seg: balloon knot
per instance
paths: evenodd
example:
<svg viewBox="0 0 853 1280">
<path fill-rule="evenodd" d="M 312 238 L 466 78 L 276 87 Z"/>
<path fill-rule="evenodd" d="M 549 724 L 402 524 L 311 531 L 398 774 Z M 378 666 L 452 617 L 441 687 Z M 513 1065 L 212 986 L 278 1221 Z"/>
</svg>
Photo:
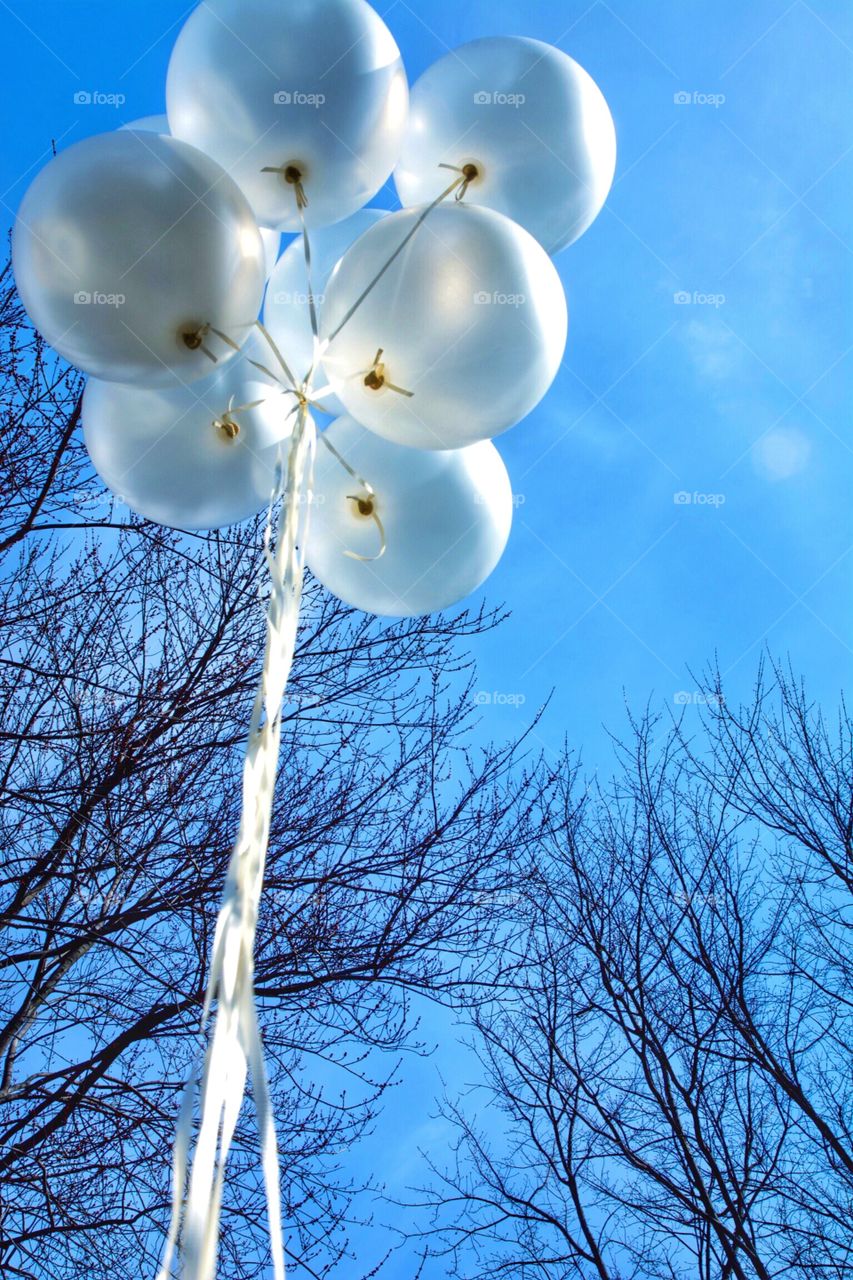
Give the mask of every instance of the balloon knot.
<svg viewBox="0 0 853 1280">
<path fill-rule="evenodd" d="M 190 329 L 182 330 L 180 336 L 185 346 L 191 351 L 201 350 L 213 363 L 218 363 L 217 356 L 206 346 L 205 339 L 213 327 L 209 324 L 202 324 Z"/>
<path fill-rule="evenodd" d="M 472 162 L 467 162 L 463 166 L 459 166 L 443 163 L 437 167 L 449 169 L 461 175 L 457 182 L 457 188 L 455 198 L 457 202 L 462 201 L 471 183 L 477 180 L 482 175 L 479 166 Z"/>
<path fill-rule="evenodd" d="M 369 390 L 378 391 L 384 387 L 412 399 L 413 393 L 398 386 L 388 381 L 385 364 L 381 360 L 383 349 L 378 349 L 371 367 L 364 376 L 363 383 Z"/>
<path fill-rule="evenodd" d="M 299 210 L 306 208 L 309 202 L 303 184 L 303 172 L 298 165 L 291 163 L 280 166 L 270 166 L 262 168 L 262 172 L 279 173 L 287 184 L 294 187 L 297 206 Z"/>
<path fill-rule="evenodd" d="M 357 517 L 372 520 L 376 525 L 380 538 L 379 550 L 373 555 L 365 555 L 348 550 L 344 550 L 344 555 L 351 559 L 364 563 L 369 563 L 384 557 L 387 545 L 385 530 L 381 518 L 377 512 L 375 495 L 371 487 L 366 484 L 364 493 L 347 495 L 349 500 L 354 504 L 354 512 Z"/>
<path fill-rule="evenodd" d="M 229 441 L 234 441 L 240 433 L 240 425 L 229 415 L 224 415 L 222 418 L 214 420 L 214 427 Z"/>
<path fill-rule="evenodd" d="M 202 348 L 207 331 L 207 326 L 201 325 L 196 328 L 184 331 L 180 334 L 186 347 L 190 350 L 198 350 Z"/>
<path fill-rule="evenodd" d="M 375 512 L 375 503 L 372 495 L 365 496 L 357 495 L 347 495 L 354 504 L 358 515 L 365 518 L 369 518 L 373 516 Z"/>
</svg>

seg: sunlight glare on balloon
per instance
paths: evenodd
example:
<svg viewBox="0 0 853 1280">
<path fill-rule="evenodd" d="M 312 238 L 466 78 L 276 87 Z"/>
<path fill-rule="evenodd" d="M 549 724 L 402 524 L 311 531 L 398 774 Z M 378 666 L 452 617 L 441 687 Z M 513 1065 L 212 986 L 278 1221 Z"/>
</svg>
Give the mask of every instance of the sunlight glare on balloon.
<svg viewBox="0 0 853 1280">
<path fill-rule="evenodd" d="M 370 228 L 342 258 L 327 285 L 321 316 L 324 367 L 339 399 L 359 422 L 388 439 L 422 449 L 455 448 L 500 434 L 526 416 L 547 392 L 562 359 L 567 335 L 567 305 L 561 282 L 552 261 L 529 233 L 502 215 L 485 208 L 452 203 L 438 206 L 429 216 L 429 230 L 405 240 L 415 227 L 420 210 L 401 210 Z M 405 244 L 391 268 L 370 288 L 384 263 Z M 380 352 L 381 371 L 371 370 Z"/>
<path fill-rule="evenodd" d="M 232 357 L 234 348 L 211 332 L 215 327 L 239 347 L 257 318 L 264 284 L 263 250 L 258 228 L 243 194 L 212 159 L 185 143 L 158 134 L 117 131 L 90 137 L 59 153 L 37 176 L 22 201 L 13 232 L 13 265 L 20 296 L 35 326 L 61 355 L 92 376 L 115 381 L 167 385 L 176 373 L 189 382 L 210 374 L 211 361 L 205 347 L 223 363 Z"/>
</svg>

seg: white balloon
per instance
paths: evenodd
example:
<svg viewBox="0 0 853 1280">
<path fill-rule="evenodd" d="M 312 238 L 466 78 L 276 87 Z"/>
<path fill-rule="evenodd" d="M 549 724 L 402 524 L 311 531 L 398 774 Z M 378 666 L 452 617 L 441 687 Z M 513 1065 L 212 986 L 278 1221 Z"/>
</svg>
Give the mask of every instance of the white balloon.
<svg viewBox="0 0 853 1280">
<path fill-rule="evenodd" d="M 267 228 L 259 228 L 264 252 L 265 272 L 265 278 L 269 280 L 274 270 L 279 257 L 281 246 L 281 233 Z"/>
<path fill-rule="evenodd" d="M 557 48 L 536 40 L 518 37 L 498 37 L 475 40 L 434 63 L 413 86 L 408 128 L 395 180 L 402 204 L 409 206 L 432 201 L 449 183 L 454 175 L 439 165 L 473 166 L 477 175 L 467 189 L 466 200 L 496 209 L 523 225 L 552 255 L 579 238 L 600 212 L 612 184 L 616 160 L 616 134 L 608 105 L 596 83 L 580 65 Z"/>
<path fill-rule="evenodd" d="M 334 390 L 351 415 L 373 431 L 399 443 L 425 449 L 455 448 L 500 434 L 530 412 L 551 385 L 564 351 L 568 324 L 565 294 L 553 263 L 531 235 L 502 215 L 488 209 L 450 202 L 433 210 L 347 321 L 347 314 L 416 225 L 420 210 L 401 210 L 370 228 L 342 258 L 329 281 L 321 314 L 321 335 L 328 344 L 322 358 Z M 375 357 L 381 349 L 381 368 L 373 369 Z"/>
<path fill-rule="evenodd" d="M 423 452 L 404 448 L 371 434 L 348 416 L 334 421 L 324 434 L 350 466 L 375 490 L 373 499 L 319 440 L 315 467 L 312 505 L 306 548 L 307 563 L 315 577 L 344 602 L 371 613 L 388 616 L 416 616 L 448 608 L 476 590 L 495 568 L 505 548 L 512 521 L 512 493 L 506 469 L 495 446 L 486 441 L 457 451 Z M 346 553 L 375 558 L 382 545 L 382 535 L 371 513 L 358 502 L 372 504 L 384 530 L 385 552 L 377 559 L 358 560 Z"/>
<path fill-rule="evenodd" d="M 268 285 L 264 310 L 264 323 L 295 376 L 301 380 L 307 375 L 313 360 L 313 335 L 310 317 L 309 284 L 302 238 L 298 237 L 288 247 L 279 260 Z M 337 263 L 346 251 L 365 230 L 388 215 L 387 211 L 364 208 L 341 222 L 312 232 L 310 238 L 311 264 L 311 287 L 318 313 L 323 303 L 327 281 Z M 334 417 L 346 412 L 337 397 L 328 393 L 322 399 L 323 410 Z M 322 370 L 317 370 L 313 380 L 316 390 L 322 390 L 325 379 Z"/>
<path fill-rule="evenodd" d="M 55 157 L 32 183 L 22 202 L 13 232 L 13 265 L 20 296 L 33 324 L 62 356 L 92 376 L 128 383 L 168 384 L 175 372 L 188 382 L 211 373 L 211 360 L 193 336 L 202 326 L 212 325 L 240 345 L 258 316 L 263 288 L 263 251 L 258 229 L 244 195 L 213 160 L 185 143 L 155 134 L 119 130 L 83 140 Z M 233 349 L 211 332 L 201 341 L 223 363 L 231 358 Z"/>
<path fill-rule="evenodd" d="M 259 229 L 263 245 L 265 266 L 265 276 L 268 280 L 275 266 L 279 256 L 281 245 L 281 232 L 262 227 Z M 144 117 L 121 126 L 121 130 L 131 130 L 137 132 L 151 132 L 171 136 L 167 114 Z"/>
<path fill-rule="evenodd" d="M 82 415 L 85 442 L 96 470 L 115 495 L 142 516 L 168 526 L 187 529 L 212 529 L 249 519 L 267 506 L 274 488 L 280 442 L 291 434 L 293 400 L 266 382 L 248 361 L 265 358 L 264 348 L 251 338 L 238 357 L 190 387 L 175 379 L 169 387 L 151 389 L 89 379 L 85 388 Z M 241 412 L 242 407 L 262 399 L 263 403 Z"/>
<path fill-rule="evenodd" d="M 164 114 L 141 117 L 120 127 L 122 131 L 149 132 L 165 135 L 170 135 L 168 117 Z"/>
<path fill-rule="evenodd" d="M 398 158 L 407 109 L 408 88 L 397 45 L 380 16 L 363 0 L 206 0 L 190 16 L 178 37 L 168 70 L 167 107 L 172 133 L 213 155 L 246 192 L 261 224 L 285 231 L 300 227 L 295 187 L 284 176 L 289 168 L 300 174 L 309 203 L 303 212 L 310 227 L 336 222 L 365 204 L 386 180 Z"/>
</svg>

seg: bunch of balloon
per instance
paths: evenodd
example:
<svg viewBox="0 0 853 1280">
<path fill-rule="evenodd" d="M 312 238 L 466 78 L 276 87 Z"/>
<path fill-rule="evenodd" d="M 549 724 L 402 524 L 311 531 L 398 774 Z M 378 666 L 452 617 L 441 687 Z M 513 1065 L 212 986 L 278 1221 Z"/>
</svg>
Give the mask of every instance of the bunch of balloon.
<svg viewBox="0 0 853 1280">
<path fill-rule="evenodd" d="M 143 517 L 181 529 L 214 529 L 267 512 L 263 549 L 270 579 L 266 648 L 246 745 L 242 813 L 213 944 L 199 1055 L 185 1087 L 174 1150 L 172 1216 L 160 1275 L 166 1280 L 178 1251 L 186 1280 L 214 1280 L 227 1154 L 250 1072 L 258 1115 L 274 1276 L 285 1276 L 278 1160 L 253 984 L 253 952 L 278 754 L 281 704 L 293 654 L 305 566 L 342 601 L 375 614 L 406 617 L 449 607 L 479 587 L 498 564 L 511 530 L 512 498 L 508 473 L 492 440 L 527 416 L 549 389 L 564 353 L 568 322 L 565 295 L 551 256 L 581 236 L 603 206 L 615 169 L 615 129 L 606 102 L 592 78 L 564 52 L 530 38 L 498 37 L 474 41 L 432 65 L 409 92 L 399 50 L 385 23 L 364 0 L 205 0 L 182 25 L 169 63 L 166 112 L 69 146 L 37 176 L 22 201 L 13 234 L 13 263 L 20 296 L 34 324 L 56 351 L 88 375 L 82 411 L 85 440 L 94 466 L 113 493 Z M 366 207 L 393 172 L 402 207 L 396 212 Z M 336 418 L 319 435 L 312 409 Z M 295 237 L 278 258 L 282 232 Z"/>
</svg>

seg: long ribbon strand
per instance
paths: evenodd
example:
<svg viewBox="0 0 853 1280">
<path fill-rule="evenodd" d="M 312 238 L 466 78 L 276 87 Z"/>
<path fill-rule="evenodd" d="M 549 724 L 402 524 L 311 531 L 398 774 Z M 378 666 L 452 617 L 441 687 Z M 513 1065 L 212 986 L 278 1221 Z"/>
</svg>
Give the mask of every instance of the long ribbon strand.
<svg viewBox="0 0 853 1280">
<path fill-rule="evenodd" d="M 201 1023 L 203 1037 L 216 1001 L 213 1030 L 200 1077 L 197 1064 L 185 1086 L 173 1156 L 172 1217 L 158 1280 L 169 1280 L 179 1236 L 183 1280 L 215 1280 L 221 1205 L 226 1165 L 248 1077 L 251 1072 L 261 1145 L 275 1280 L 285 1280 L 277 1147 L 254 992 L 254 945 L 267 849 L 281 729 L 281 706 L 295 648 L 304 565 L 304 537 L 310 501 L 316 432 L 306 405 L 300 401 L 289 447 L 285 488 L 279 515 L 275 551 L 271 550 L 272 514 L 266 528 L 264 550 L 272 587 L 268 610 L 265 655 L 248 734 L 243 773 L 243 810 L 240 828 L 227 873 L 224 898 L 215 930 L 210 972 Z M 184 1203 L 195 1094 L 198 1092 L 201 1122 Z"/>
</svg>

